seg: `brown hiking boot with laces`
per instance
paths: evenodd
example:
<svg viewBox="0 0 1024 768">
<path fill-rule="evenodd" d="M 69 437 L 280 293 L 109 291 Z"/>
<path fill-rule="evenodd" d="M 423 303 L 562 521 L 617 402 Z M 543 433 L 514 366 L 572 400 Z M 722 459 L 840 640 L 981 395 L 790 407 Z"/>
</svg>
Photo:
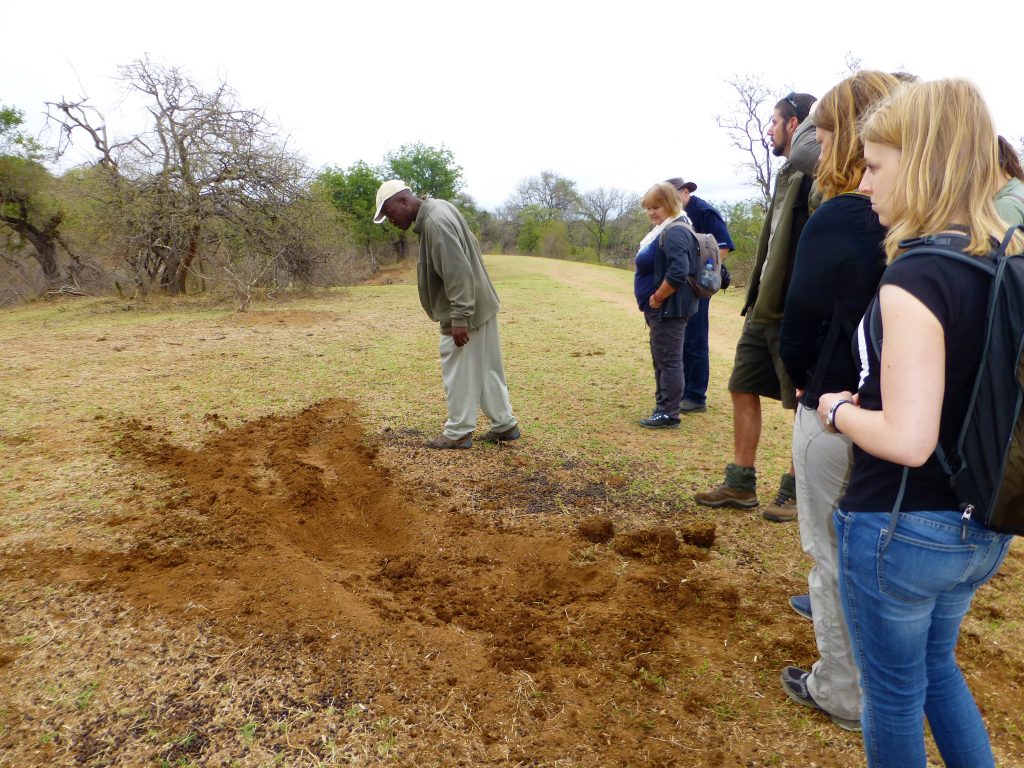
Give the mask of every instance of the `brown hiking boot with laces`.
<svg viewBox="0 0 1024 768">
<path fill-rule="evenodd" d="M 711 507 L 723 507 L 728 506 L 740 508 L 749 508 L 758 506 L 759 502 L 755 490 L 744 490 L 732 487 L 726 481 L 709 491 L 695 494 L 694 499 L 698 504 Z"/>
<path fill-rule="evenodd" d="M 762 512 L 762 517 L 767 520 L 774 522 L 789 522 L 795 520 L 798 514 L 797 499 L 781 491 L 780 491 L 772 503 L 765 506 Z"/>
</svg>

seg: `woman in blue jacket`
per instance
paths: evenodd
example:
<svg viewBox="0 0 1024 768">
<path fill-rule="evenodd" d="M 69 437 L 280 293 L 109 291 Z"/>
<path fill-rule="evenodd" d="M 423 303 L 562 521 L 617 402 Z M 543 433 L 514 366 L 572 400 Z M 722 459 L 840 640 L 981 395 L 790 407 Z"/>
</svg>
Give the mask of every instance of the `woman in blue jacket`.
<svg viewBox="0 0 1024 768">
<path fill-rule="evenodd" d="M 683 350 L 686 323 L 697 308 L 697 298 L 690 287 L 687 277 L 696 275 L 699 267 L 699 252 L 696 240 L 685 223 L 689 223 L 682 211 L 682 203 L 677 191 L 670 183 L 662 182 L 651 187 L 642 199 L 641 204 L 654 227 L 642 240 L 637 251 L 634 289 L 639 308 L 643 311 L 648 328 L 656 383 L 655 398 L 656 406 L 651 416 L 639 420 L 642 426 L 653 429 L 675 428 L 680 424 L 679 408 L 684 389 Z"/>
</svg>

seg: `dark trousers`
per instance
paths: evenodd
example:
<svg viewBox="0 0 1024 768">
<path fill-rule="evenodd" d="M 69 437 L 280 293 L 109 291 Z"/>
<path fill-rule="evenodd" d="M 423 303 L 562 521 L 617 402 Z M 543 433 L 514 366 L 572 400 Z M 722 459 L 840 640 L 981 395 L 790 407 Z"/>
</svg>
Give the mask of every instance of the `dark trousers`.
<svg viewBox="0 0 1024 768">
<path fill-rule="evenodd" d="M 663 318 L 660 310 L 647 309 L 644 314 L 649 330 L 650 347 L 655 375 L 656 387 L 655 395 L 657 411 L 677 418 L 684 388 L 683 347 L 687 322 L 687 318 Z"/>
<path fill-rule="evenodd" d="M 685 385 L 683 399 L 702 405 L 706 405 L 706 396 L 709 380 L 709 298 L 700 298 L 697 310 L 686 325 L 683 358 Z"/>
</svg>

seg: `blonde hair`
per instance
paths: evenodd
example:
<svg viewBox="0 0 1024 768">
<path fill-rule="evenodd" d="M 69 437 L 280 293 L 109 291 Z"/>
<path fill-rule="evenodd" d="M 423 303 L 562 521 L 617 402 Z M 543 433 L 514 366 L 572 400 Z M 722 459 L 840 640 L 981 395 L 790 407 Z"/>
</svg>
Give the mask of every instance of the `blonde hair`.
<svg viewBox="0 0 1024 768">
<path fill-rule="evenodd" d="M 646 209 L 660 205 L 673 218 L 678 217 L 682 211 L 682 201 L 680 195 L 673 185 L 667 182 L 661 182 L 654 185 L 646 192 L 641 201 L 642 208 Z"/>
<path fill-rule="evenodd" d="M 906 84 L 877 105 L 861 126 L 861 140 L 895 148 L 902 153 L 891 199 L 890 227 L 884 244 L 890 262 L 900 254 L 900 241 L 942 231 L 958 221 L 970 228 L 970 242 L 965 252 L 983 256 L 992 250 L 992 239 L 1001 240 L 1006 231 L 995 207 L 994 197 L 1002 182 L 999 172 L 997 137 L 990 113 L 977 87 L 962 78 Z M 1024 251 L 1024 239 L 1018 231 L 1009 249 L 1010 254 Z"/>
<path fill-rule="evenodd" d="M 826 93 L 819 102 L 814 116 L 815 126 L 833 133 L 831 145 L 822 151 L 816 178 L 824 200 L 858 189 L 864 168 L 863 145 L 858 132 L 858 121 L 874 104 L 887 95 L 902 87 L 901 81 L 889 73 L 869 70 L 859 72 L 845 79 Z"/>
</svg>

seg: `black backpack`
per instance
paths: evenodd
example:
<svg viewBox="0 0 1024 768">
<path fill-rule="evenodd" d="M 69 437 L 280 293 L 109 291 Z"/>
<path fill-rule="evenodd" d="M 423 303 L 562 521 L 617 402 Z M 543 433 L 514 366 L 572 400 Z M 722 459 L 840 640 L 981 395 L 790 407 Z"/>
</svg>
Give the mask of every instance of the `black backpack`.
<svg viewBox="0 0 1024 768">
<path fill-rule="evenodd" d="M 1024 535 L 1024 358 L 1024 255 L 1006 256 L 1005 251 L 1018 227 L 1013 227 L 1006 234 L 998 249 L 986 257 L 967 256 L 949 247 L 947 237 L 927 237 L 907 242 L 908 249 L 899 260 L 927 254 L 941 255 L 983 270 L 993 278 L 986 313 L 986 329 L 980 365 L 972 390 L 965 417 L 955 445 L 949 451 L 937 445 L 935 454 L 961 504 L 964 518 L 976 519 L 987 527 L 1001 533 Z M 871 343 L 880 360 L 881 342 L 877 335 L 880 325 L 880 311 L 877 300 L 872 308 Z M 909 471 L 906 467 L 893 514 L 898 513 Z"/>
</svg>

